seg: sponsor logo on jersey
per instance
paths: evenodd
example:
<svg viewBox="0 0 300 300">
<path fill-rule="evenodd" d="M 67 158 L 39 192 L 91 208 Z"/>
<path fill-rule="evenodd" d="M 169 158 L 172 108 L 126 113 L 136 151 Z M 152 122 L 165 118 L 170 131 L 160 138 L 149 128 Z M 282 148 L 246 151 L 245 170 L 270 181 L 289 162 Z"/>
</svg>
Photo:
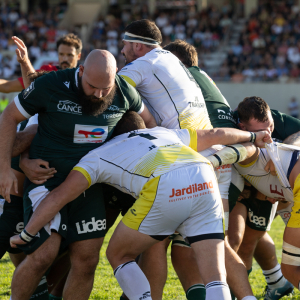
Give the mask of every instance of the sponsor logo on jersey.
<svg viewBox="0 0 300 300">
<path fill-rule="evenodd" d="M 34 86 L 34 82 L 32 82 L 29 87 L 24 90 L 23 93 L 23 98 L 26 99 L 29 95 L 35 88 Z"/>
<path fill-rule="evenodd" d="M 64 82 L 63 82 L 68 89 L 70 85 L 70 82 L 66 81 Z"/>
<path fill-rule="evenodd" d="M 266 218 L 264 217 L 259 217 L 254 215 L 252 210 L 250 208 L 248 214 L 250 222 L 256 224 L 254 225 L 262 226 L 266 226 Z"/>
<path fill-rule="evenodd" d="M 202 191 L 204 190 L 213 189 L 213 184 L 211 180 L 210 182 L 206 182 L 197 184 L 197 183 L 190 185 L 186 188 L 180 189 L 174 189 L 173 187 L 171 195 L 169 195 L 169 198 L 173 198 L 173 197 L 186 195 Z"/>
<path fill-rule="evenodd" d="M 135 216 L 137 216 L 136 211 L 135 209 L 130 209 L 130 212 Z"/>
<path fill-rule="evenodd" d="M 103 114 L 104 119 L 106 119 L 117 118 L 122 117 L 123 114 L 121 113 L 117 113 L 113 114 Z"/>
<path fill-rule="evenodd" d="M 106 219 L 100 220 L 95 221 L 95 217 L 92 217 L 90 222 L 87 222 L 86 224 L 85 220 L 82 220 L 81 223 L 77 222 L 76 225 L 77 230 L 78 234 L 90 233 L 91 232 L 105 230 L 106 228 Z"/>
<path fill-rule="evenodd" d="M 272 186 L 272 184 L 270 184 L 270 192 L 276 194 L 277 194 L 283 197 L 284 199 L 284 194 L 282 188 L 281 191 L 278 191 L 278 188 L 276 184 L 274 189 Z"/>
<path fill-rule="evenodd" d="M 24 227 L 24 223 L 23 222 L 19 222 L 16 226 L 16 232 L 13 233 L 15 234 L 19 234 L 23 231 Z"/>
<path fill-rule="evenodd" d="M 194 102 L 188 102 L 190 107 L 196 107 L 200 108 L 204 107 L 204 103 L 199 101 L 198 97 L 196 95 L 195 100 Z"/>
<path fill-rule="evenodd" d="M 84 125 L 76 124 L 75 126 L 74 133 L 74 137 L 73 142 L 76 143 L 103 143 L 106 139 L 108 135 L 108 126 L 104 126 L 100 127 L 91 125 Z"/>
<path fill-rule="evenodd" d="M 107 110 L 114 111 L 119 111 L 119 107 L 115 105 L 110 105 L 107 109 Z"/>
<path fill-rule="evenodd" d="M 142 297 L 139 297 L 139 300 L 143 300 L 144 299 L 152 297 L 151 296 L 150 291 L 147 292 L 142 294 Z"/>
<path fill-rule="evenodd" d="M 82 113 L 82 107 L 78 104 L 68 100 L 59 100 L 59 102 L 57 106 L 58 111 L 68 113 L 81 115 Z"/>
</svg>

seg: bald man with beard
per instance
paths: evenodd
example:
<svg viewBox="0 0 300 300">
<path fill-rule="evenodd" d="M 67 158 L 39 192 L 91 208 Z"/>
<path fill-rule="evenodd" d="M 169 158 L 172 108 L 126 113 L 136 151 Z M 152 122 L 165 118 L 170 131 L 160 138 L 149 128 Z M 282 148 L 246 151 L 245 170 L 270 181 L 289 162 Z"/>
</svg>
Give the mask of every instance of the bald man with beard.
<svg viewBox="0 0 300 300">
<path fill-rule="evenodd" d="M 138 93 L 126 81 L 116 74 L 116 62 L 114 58 L 108 51 L 100 50 L 93 50 L 88 56 L 84 64 L 75 69 L 69 69 L 49 73 L 36 79 L 32 84 L 15 98 L 13 103 L 9 105 L 0 118 L 0 134 L 1 138 L 0 155 L 0 193 L 8 202 L 11 187 L 17 191 L 17 180 L 10 169 L 11 151 L 15 137 L 16 127 L 18 123 L 35 114 L 39 113 L 39 129 L 31 145 L 29 155 L 31 159 L 39 158 L 49 162 L 49 166 L 55 168 L 57 172 L 52 178 L 39 185 L 29 182 L 24 192 L 24 224 L 28 222 L 33 212 L 50 191 L 62 183 L 72 169 L 85 154 L 99 146 L 110 138 L 117 123 L 126 111 L 130 110 L 139 113 L 148 127 L 154 127 L 157 123 L 144 105 Z M 41 278 L 54 261 L 60 250 L 68 248 L 71 262 L 71 269 L 62 295 L 65 300 L 88 299 L 93 285 L 94 274 L 99 258 L 99 253 L 106 230 L 106 218 L 101 184 L 97 184 L 92 188 L 88 189 L 73 202 L 63 207 L 50 223 L 40 230 L 38 234 L 34 236 L 27 231 L 20 237 L 28 242 L 27 246 L 20 247 L 27 255 L 24 261 L 17 267 L 12 280 L 12 300 L 22 300 L 29 299 Z"/>
</svg>

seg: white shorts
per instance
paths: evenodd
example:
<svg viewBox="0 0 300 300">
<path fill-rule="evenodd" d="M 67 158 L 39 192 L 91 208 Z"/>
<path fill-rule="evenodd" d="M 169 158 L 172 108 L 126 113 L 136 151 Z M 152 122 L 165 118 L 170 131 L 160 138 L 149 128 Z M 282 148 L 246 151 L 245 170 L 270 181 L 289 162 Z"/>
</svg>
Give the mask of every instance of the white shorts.
<svg viewBox="0 0 300 300">
<path fill-rule="evenodd" d="M 177 169 L 152 179 L 145 184 L 138 198 L 134 204 L 128 211 L 122 220 L 125 225 L 140 232 L 161 240 L 177 231 L 182 234 L 183 237 L 187 237 L 190 243 L 205 239 L 220 238 L 224 238 L 223 221 L 223 211 L 222 202 L 216 178 L 213 170 L 211 166 L 205 163 L 200 163 Z"/>
</svg>

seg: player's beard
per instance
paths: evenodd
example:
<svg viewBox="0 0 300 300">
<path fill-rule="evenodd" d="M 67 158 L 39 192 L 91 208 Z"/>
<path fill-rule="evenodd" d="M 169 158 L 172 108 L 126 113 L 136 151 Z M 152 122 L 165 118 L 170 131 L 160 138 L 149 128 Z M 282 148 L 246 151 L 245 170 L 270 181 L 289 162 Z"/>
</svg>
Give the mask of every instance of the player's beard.
<svg viewBox="0 0 300 300">
<path fill-rule="evenodd" d="M 116 83 L 108 95 L 98 98 L 93 95 L 86 95 L 84 92 L 82 84 L 82 79 L 80 76 L 78 79 L 78 95 L 79 103 L 82 107 L 82 111 L 85 115 L 86 114 L 94 116 L 97 116 L 103 113 L 112 103 L 116 93 L 117 88 Z"/>
</svg>

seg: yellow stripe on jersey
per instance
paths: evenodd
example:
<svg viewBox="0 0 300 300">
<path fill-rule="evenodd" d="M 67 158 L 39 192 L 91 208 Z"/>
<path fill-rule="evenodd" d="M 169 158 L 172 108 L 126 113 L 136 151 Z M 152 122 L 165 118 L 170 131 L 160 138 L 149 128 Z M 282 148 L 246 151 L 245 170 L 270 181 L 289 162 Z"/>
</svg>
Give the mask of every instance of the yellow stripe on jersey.
<svg viewBox="0 0 300 300">
<path fill-rule="evenodd" d="M 181 129 L 196 129 L 194 130 L 201 129 L 211 129 L 213 128 L 210 121 L 208 114 L 206 110 L 200 108 L 196 110 L 194 109 L 187 108 L 179 114 L 179 120 Z"/>
<path fill-rule="evenodd" d="M 84 168 L 75 166 L 73 169 L 74 171 L 78 171 L 84 175 L 84 176 L 87 180 L 89 185 L 87 186 L 90 187 L 92 182 L 91 183 L 91 179 L 90 175 Z"/>
<path fill-rule="evenodd" d="M 123 77 L 128 83 L 134 87 L 136 87 L 136 84 L 130 77 L 123 75 L 120 76 Z"/>
<path fill-rule="evenodd" d="M 190 146 L 193 150 L 197 151 L 197 131 L 193 129 L 188 129 L 190 136 L 190 141 L 189 148 Z"/>
<path fill-rule="evenodd" d="M 141 224 L 151 209 L 155 200 L 157 192 L 158 184 L 160 179 L 160 175 L 148 181 L 143 187 L 140 193 L 138 198 L 133 205 L 127 212 L 123 218 L 122 221 L 126 226 L 135 230 L 138 230 Z"/>
<path fill-rule="evenodd" d="M 246 168 L 252 166 L 255 162 L 256 164 L 257 159 L 258 161 L 258 156 L 256 159 L 248 164 L 244 165 L 240 163 L 238 163 L 239 165 L 240 166 L 244 168 Z"/>
<path fill-rule="evenodd" d="M 209 161 L 201 155 L 187 146 L 177 145 L 172 145 L 170 146 L 162 146 L 149 151 L 146 155 L 142 157 L 140 161 L 131 172 L 135 174 L 140 175 L 146 177 L 150 177 L 156 170 L 160 175 L 168 172 L 171 166 L 177 164 L 202 162 L 209 163 Z"/>
<path fill-rule="evenodd" d="M 294 228 L 300 228 L 300 174 L 297 175 L 294 185 L 293 193 L 294 195 L 293 199 L 294 201 L 294 205 L 293 205 L 290 218 L 287 224 L 287 227 Z"/>
</svg>

